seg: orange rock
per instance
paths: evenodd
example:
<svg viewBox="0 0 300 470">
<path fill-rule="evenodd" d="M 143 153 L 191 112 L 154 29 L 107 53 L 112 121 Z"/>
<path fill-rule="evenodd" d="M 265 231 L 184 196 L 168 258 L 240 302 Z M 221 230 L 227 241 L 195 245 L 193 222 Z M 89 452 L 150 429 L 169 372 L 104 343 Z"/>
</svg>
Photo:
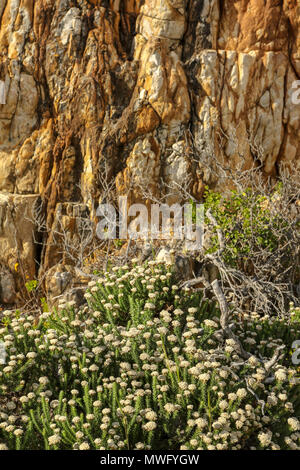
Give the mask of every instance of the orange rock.
<svg viewBox="0 0 300 470">
<path fill-rule="evenodd" d="M 104 186 L 115 180 L 117 194 L 128 194 L 131 202 L 161 198 L 173 186 L 170 202 L 181 198 L 180 184 L 199 199 L 206 184 L 222 187 L 219 166 L 224 164 L 233 171 L 261 164 L 266 175 L 276 176 L 282 162 L 296 174 L 295 166 L 300 163 L 300 105 L 293 104 L 291 92 L 300 75 L 300 27 L 299 2 L 295 0 L 270 1 L 258 0 L 231 1 L 137 0 L 109 1 L 91 0 L 56 2 L 49 0 L 3 0 L 0 4 L 0 80 L 5 81 L 6 103 L 0 106 L 0 193 L 29 197 L 25 203 L 41 195 L 43 213 L 49 232 L 44 239 L 45 244 L 53 239 L 59 204 L 83 204 L 94 221 L 96 204 L 105 194 Z M 41 265 L 50 268 L 64 256 L 52 249 L 42 249 Z M 23 236 L 20 230 L 18 242 L 23 243 Z"/>
</svg>

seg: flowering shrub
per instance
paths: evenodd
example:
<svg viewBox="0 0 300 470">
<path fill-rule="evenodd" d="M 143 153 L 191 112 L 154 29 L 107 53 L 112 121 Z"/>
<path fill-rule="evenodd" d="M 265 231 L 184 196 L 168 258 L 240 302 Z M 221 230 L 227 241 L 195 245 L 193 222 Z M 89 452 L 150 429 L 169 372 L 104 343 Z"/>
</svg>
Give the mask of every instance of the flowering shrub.
<svg viewBox="0 0 300 470">
<path fill-rule="evenodd" d="M 232 328 L 251 356 L 246 362 L 237 356 L 230 339 L 224 340 L 220 332 L 218 307 L 211 301 L 202 299 L 200 292 L 179 291 L 171 269 L 153 261 L 142 267 L 137 266 L 117 268 L 90 285 L 86 294 L 88 306 L 76 311 L 73 305 L 61 305 L 59 312 L 43 313 L 38 319 L 31 315 L 6 312 L 0 328 L 0 339 L 6 347 L 6 364 L 0 366 L 0 449 L 219 449 L 299 449 L 300 426 L 299 419 L 299 381 L 296 367 L 291 360 L 292 342 L 300 338 L 299 312 L 296 308 L 284 319 L 266 317 L 262 318 L 255 314 L 238 317 L 232 312 Z M 284 354 L 274 366 L 269 377 L 265 376 L 260 360 L 270 358 L 275 348 L 282 343 L 286 346 Z"/>
</svg>

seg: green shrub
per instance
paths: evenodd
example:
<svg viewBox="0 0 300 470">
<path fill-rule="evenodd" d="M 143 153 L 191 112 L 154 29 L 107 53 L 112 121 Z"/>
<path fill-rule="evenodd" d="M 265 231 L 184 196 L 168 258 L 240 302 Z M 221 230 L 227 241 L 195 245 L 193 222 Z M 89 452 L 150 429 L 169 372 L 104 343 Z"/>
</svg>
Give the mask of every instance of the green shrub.
<svg viewBox="0 0 300 470">
<path fill-rule="evenodd" d="M 223 234 L 225 245 L 225 249 L 222 257 L 225 263 L 234 268 L 254 271 L 256 262 L 260 268 L 260 263 L 267 264 L 268 258 L 274 261 L 271 255 L 276 253 L 277 262 L 281 262 L 281 268 L 284 263 L 286 268 L 290 265 L 291 261 L 295 263 L 295 253 L 300 246 L 293 240 L 294 235 L 291 230 L 292 224 L 287 210 L 280 211 L 281 193 L 281 185 L 279 184 L 270 195 L 263 194 L 250 188 L 243 191 L 235 190 L 230 191 L 229 195 L 223 196 L 219 193 L 206 189 L 205 194 L 205 209 L 210 210 Z M 217 233 L 217 227 L 212 227 L 213 232 L 207 252 L 214 253 L 220 248 Z M 298 237 L 299 241 L 299 223 L 298 225 Z"/>
<path fill-rule="evenodd" d="M 220 337 L 219 310 L 212 301 L 202 300 L 200 292 L 179 291 L 171 269 L 153 262 L 143 266 L 117 268 L 90 285 L 87 294 L 88 306 L 78 311 L 71 305 L 62 306 L 59 312 L 43 313 L 37 321 L 32 315 L 6 312 L 0 331 L 0 341 L 4 342 L 7 354 L 6 364 L 0 366 L 0 448 L 19 449 L 250 449 L 299 449 L 299 384 L 296 367 L 291 360 L 292 344 L 300 335 L 299 311 L 294 309 L 288 319 L 260 318 L 255 314 L 235 318 L 232 312 L 235 333 L 252 356 L 245 363 L 235 354 L 231 339 L 224 342 Z M 282 343 L 286 344 L 285 353 L 275 367 L 273 382 L 265 383 L 261 364 L 255 357 L 271 358 L 275 348 Z"/>
<path fill-rule="evenodd" d="M 25 284 L 26 289 L 28 293 L 31 293 L 36 290 L 38 285 L 38 281 L 36 280 L 29 280 L 31 281 L 27 281 Z"/>
</svg>

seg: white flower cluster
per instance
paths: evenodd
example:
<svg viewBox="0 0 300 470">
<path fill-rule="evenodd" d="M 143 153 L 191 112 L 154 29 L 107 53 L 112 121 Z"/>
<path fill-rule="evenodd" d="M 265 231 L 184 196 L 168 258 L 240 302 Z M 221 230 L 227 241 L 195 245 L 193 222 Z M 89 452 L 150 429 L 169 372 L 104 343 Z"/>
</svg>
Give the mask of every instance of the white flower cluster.
<svg viewBox="0 0 300 470">
<path fill-rule="evenodd" d="M 262 361 L 269 359 L 277 346 L 282 344 L 291 345 L 300 332 L 300 323 L 294 319 L 289 323 L 280 319 L 245 314 L 243 318 L 235 317 L 235 333 L 252 356 L 245 363 L 234 349 L 234 341 L 220 338 L 219 312 L 213 302 L 201 300 L 201 294 L 178 290 L 171 270 L 153 261 L 144 266 L 118 268 L 89 285 L 87 294 L 88 306 L 80 310 L 65 305 L 57 312 L 43 314 L 38 321 L 33 315 L 4 312 L 0 329 L 0 339 L 5 345 L 8 360 L 0 368 L 0 449 L 77 449 L 81 450 L 158 449 L 163 440 L 167 449 L 299 449 L 299 381 L 296 368 L 289 360 L 289 350 L 274 367 L 267 382 Z"/>
</svg>

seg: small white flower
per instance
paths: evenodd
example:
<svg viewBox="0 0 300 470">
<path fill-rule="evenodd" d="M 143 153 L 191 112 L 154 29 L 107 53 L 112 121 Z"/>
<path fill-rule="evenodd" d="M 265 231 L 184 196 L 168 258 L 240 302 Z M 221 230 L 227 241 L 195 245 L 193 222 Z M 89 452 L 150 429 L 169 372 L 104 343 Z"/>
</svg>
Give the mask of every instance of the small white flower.
<svg viewBox="0 0 300 470">
<path fill-rule="evenodd" d="M 164 409 L 169 413 L 174 412 L 176 409 L 175 405 L 171 403 L 167 403 L 164 405 Z"/>
<path fill-rule="evenodd" d="M 90 448 L 89 444 L 86 442 L 82 442 L 84 443 L 80 444 L 79 449 L 82 450 L 89 450 Z"/>
<path fill-rule="evenodd" d="M 14 410 L 16 408 L 16 404 L 14 402 L 10 401 L 11 402 L 8 402 L 6 406 L 8 410 Z"/>
<path fill-rule="evenodd" d="M 205 322 L 204 323 L 207 327 L 216 328 L 218 327 L 217 323 L 212 320 L 208 319 L 207 319 L 203 321 Z"/>
<path fill-rule="evenodd" d="M 199 379 L 200 380 L 204 382 L 207 382 L 210 378 L 210 374 L 208 373 L 203 373 L 198 375 Z"/>
<path fill-rule="evenodd" d="M 150 421 L 155 421 L 157 419 L 157 415 L 154 411 L 150 410 L 152 411 L 148 411 L 145 415 L 145 418 Z"/>
<path fill-rule="evenodd" d="M 276 371 L 274 375 L 275 375 L 275 377 L 278 381 L 282 382 L 286 381 L 287 376 L 286 375 L 285 371 L 282 369 L 280 369 Z"/>
<path fill-rule="evenodd" d="M 27 353 L 26 357 L 29 359 L 33 359 L 36 358 L 37 354 L 34 352 L 31 352 Z"/>
<path fill-rule="evenodd" d="M 300 429 L 300 424 L 298 419 L 294 417 L 292 417 L 288 419 L 288 423 L 292 430 L 295 431 L 299 431 Z"/>
<path fill-rule="evenodd" d="M 153 431 L 157 426 L 157 424 L 153 421 L 149 421 L 149 422 L 143 425 L 143 429 L 150 432 L 151 431 Z"/>
<path fill-rule="evenodd" d="M 240 388 L 242 389 L 238 389 L 236 393 L 239 398 L 245 398 L 247 396 L 247 392 L 245 388 Z"/>
<path fill-rule="evenodd" d="M 266 447 L 271 443 L 272 437 L 272 432 L 270 432 L 264 433 L 262 432 L 258 434 L 258 438 L 262 446 L 262 447 Z"/>
<path fill-rule="evenodd" d="M 206 427 L 207 425 L 207 420 L 203 418 L 197 418 L 199 419 L 195 419 L 197 420 L 195 421 L 198 428 L 202 429 Z"/>
<path fill-rule="evenodd" d="M 48 439 L 49 445 L 55 445 L 59 443 L 61 439 L 59 435 L 55 434 L 51 436 Z"/>
</svg>

